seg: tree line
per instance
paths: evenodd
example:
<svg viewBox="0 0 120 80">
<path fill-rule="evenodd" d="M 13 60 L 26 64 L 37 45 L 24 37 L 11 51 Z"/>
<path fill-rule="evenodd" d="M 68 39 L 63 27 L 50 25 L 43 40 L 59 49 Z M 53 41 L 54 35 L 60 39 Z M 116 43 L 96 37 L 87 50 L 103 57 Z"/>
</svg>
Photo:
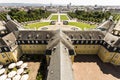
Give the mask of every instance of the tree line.
<svg viewBox="0 0 120 80">
<path fill-rule="evenodd" d="M 92 11 L 89 12 L 77 10 L 74 12 L 69 12 L 68 15 L 72 18 L 77 18 L 79 20 L 88 21 L 95 22 L 99 22 L 97 23 L 102 22 L 103 19 L 108 19 L 110 17 L 111 13 L 110 12 L 106 12 Z"/>
<path fill-rule="evenodd" d="M 12 19 L 15 19 L 19 22 L 23 22 L 36 20 L 40 20 L 42 18 L 47 18 L 51 13 L 45 10 L 37 9 L 31 9 L 27 11 L 20 10 L 16 9 L 12 9 L 8 12 L 6 12 L 0 13 L 0 19 L 5 20 L 6 20 L 6 14 L 10 15 Z"/>
</svg>

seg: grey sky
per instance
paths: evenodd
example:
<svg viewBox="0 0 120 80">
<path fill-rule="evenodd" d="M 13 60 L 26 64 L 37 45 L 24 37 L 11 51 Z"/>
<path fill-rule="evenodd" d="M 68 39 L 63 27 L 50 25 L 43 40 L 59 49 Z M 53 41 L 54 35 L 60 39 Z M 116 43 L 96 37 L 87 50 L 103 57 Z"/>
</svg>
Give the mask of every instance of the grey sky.
<svg viewBox="0 0 120 80">
<path fill-rule="evenodd" d="M 57 4 L 67 4 L 71 2 L 73 5 L 96 5 L 94 4 L 101 5 L 120 5 L 120 0 L 0 0 L 0 3 L 37 3 L 50 4 L 50 3 Z"/>
</svg>

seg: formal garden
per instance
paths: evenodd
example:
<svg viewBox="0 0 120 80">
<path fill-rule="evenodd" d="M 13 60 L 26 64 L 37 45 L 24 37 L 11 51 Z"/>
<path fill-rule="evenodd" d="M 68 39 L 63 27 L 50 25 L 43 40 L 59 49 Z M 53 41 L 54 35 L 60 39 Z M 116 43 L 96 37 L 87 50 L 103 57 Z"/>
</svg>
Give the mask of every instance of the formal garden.
<svg viewBox="0 0 120 80">
<path fill-rule="evenodd" d="M 49 19 L 52 20 L 58 20 L 58 15 L 51 15 L 53 16 Z"/>
<path fill-rule="evenodd" d="M 85 23 L 81 22 L 69 22 L 68 25 L 75 26 L 81 28 L 82 30 L 87 29 L 92 29 L 96 27 L 95 25 Z"/>
<path fill-rule="evenodd" d="M 24 28 L 29 29 L 37 29 L 41 27 L 50 25 L 50 22 L 36 22 L 34 23 L 30 23 L 25 25 Z"/>
<path fill-rule="evenodd" d="M 68 20 L 68 19 L 67 15 L 60 15 L 60 19 L 63 21 L 64 20 Z"/>
</svg>

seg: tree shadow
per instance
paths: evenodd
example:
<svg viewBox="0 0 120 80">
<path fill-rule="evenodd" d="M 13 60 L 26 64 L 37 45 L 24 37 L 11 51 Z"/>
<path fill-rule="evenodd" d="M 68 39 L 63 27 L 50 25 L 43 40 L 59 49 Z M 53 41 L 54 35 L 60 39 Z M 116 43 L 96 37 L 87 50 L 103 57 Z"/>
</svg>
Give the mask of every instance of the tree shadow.
<svg viewBox="0 0 120 80">
<path fill-rule="evenodd" d="M 20 59 L 21 60 L 25 62 L 41 62 L 44 56 L 45 55 L 37 54 L 25 54 L 21 56 Z"/>
<path fill-rule="evenodd" d="M 24 61 L 25 62 L 40 62 L 40 66 L 37 74 L 36 80 L 46 80 L 47 71 L 47 67 L 46 56 L 45 55 L 35 54 L 25 54 L 21 56 L 20 60 Z"/>
<path fill-rule="evenodd" d="M 75 62 L 96 62 L 99 67 L 104 74 L 110 74 L 117 78 L 120 78 L 120 66 L 116 66 L 109 63 L 103 63 L 97 55 L 76 55 L 74 61 Z"/>
</svg>

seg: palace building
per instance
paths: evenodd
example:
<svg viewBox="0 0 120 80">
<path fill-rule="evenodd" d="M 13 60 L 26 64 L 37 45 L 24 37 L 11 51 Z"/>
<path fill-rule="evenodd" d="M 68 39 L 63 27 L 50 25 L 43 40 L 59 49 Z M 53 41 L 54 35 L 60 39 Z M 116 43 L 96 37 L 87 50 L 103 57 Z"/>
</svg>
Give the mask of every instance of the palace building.
<svg viewBox="0 0 120 80">
<path fill-rule="evenodd" d="M 58 30 L 48 30 L 50 31 L 44 30 L 27 30 L 21 29 L 21 26 L 16 22 L 12 20 L 8 20 L 8 21 L 3 23 L 3 22 L 0 23 L 0 27 L 2 27 L 0 31 L 0 63 L 5 64 L 7 64 L 11 62 L 17 62 L 22 55 L 25 54 L 41 54 L 46 55 L 46 59 L 49 65 L 48 69 L 49 69 L 48 73 L 47 80 L 56 80 L 56 78 L 58 78 L 57 80 L 74 80 L 74 78 L 72 70 L 72 64 L 74 61 L 74 56 L 78 54 L 94 55 L 98 55 L 101 60 L 106 63 L 110 63 L 114 65 L 120 65 L 120 21 L 116 24 L 111 20 L 107 20 L 106 22 L 96 29 L 92 30 L 80 31 L 74 31 L 76 30 L 70 31 L 65 31 L 60 29 Z M 106 29 L 103 31 L 101 30 Z"/>
</svg>

